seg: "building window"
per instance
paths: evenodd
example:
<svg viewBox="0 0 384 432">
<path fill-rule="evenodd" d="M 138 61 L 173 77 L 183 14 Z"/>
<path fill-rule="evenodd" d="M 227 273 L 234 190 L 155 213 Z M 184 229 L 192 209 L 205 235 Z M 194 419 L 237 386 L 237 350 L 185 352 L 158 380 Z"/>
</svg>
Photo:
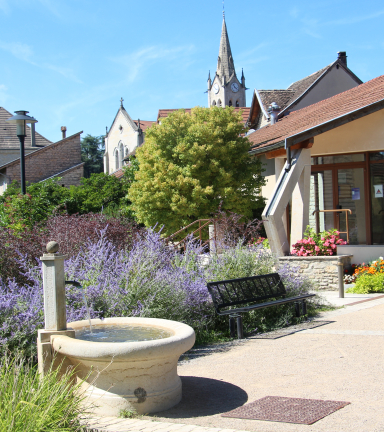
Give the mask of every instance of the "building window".
<svg viewBox="0 0 384 432">
<path fill-rule="evenodd" d="M 232 100 L 230 100 L 228 104 L 230 106 L 232 106 Z"/>
<path fill-rule="evenodd" d="M 239 105 L 239 101 L 237 99 L 236 103 L 236 107 L 237 107 L 241 106 Z"/>
<path fill-rule="evenodd" d="M 115 170 L 118 170 L 119 168 L 119 156 L 118 152 L 119 153 L 117 149 L 115 149 Z"/>
<path fill-rule="evenodd" d="M 216 106 L 216 101 L 213 101 L 212 104 L 212 106 Z"/>
<path fill-rule="evenodd" d="M 217 104 L 220 108 L 222 105 L 222 103 L 220 99 L 219 99 L 217 103 Z"/>
<path fill-rule="evenodd" d="M 123 165 L 124 153 L 124 148 L 123 143 L 120 143 L 120 150 L 119 148 L 120 160 L 119 167 L 120 169 Z"/>
</svg>

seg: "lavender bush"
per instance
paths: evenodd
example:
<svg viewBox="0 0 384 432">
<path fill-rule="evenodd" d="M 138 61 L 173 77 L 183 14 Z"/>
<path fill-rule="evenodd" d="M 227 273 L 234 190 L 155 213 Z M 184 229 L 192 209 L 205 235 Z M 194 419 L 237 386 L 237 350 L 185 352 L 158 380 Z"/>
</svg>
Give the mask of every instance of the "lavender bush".
<svg viewBox="0 0 384 432">
<path fill-rule="evenodd" d="M 140 316 L 177 320 L 191 325 L 196 331 L 198 340 L 202 341 L 207 334 L 226 334 L 228 324 L 226 319 L 216 315 L 206 288 L 207 281 L 249 276 L 274 271 L 276 261 L 269 251 L 259 246 L 254 247 L 242 246 L 242 241 L 235 247 L 227 247 L 221 254 L 205 260 L 209 263 L 203 267 L 200 262 L 205 259 L 203 252 L 197 245 L 190 242 L 187 246 L 184 254 L 180 254 L 167 246 L 158 233 L 147 229 L 142 236 L 136 238 L 129 250 L 119 248 L 107 238 L 107 227 L 100 231 L 97 241 L 91 239 L 84 243 L 77 254 L 65 261 L 66 279 L 79 281 L 83 286 L 90 310 L 91 317 Z M 44 326 L 41 264 L 39 260 L 33 266 L 27 257 L 21 256 L 18 261 L 27 282 L 21 285 L 16 283 L 14 279 L 0 280 L 0 342 L 3 348 L 20 349 L 27 354 L 34 354 L 37 329 Z M 81 290 L 72 286 L 67 286 L 67 322 L 85 319 L 86 313 Z M 284 267 L 279 271 L 289 292 L 295 293 L 307 290 L 310 284 L 294 270 Z M 277 320 L 266 318 L 271 312 L 265 309 L 260 312 L 244 315 L 245 322 L 263 329 L 268 321 L 273 328 Z M 280 314 L 286 322 L 292 315 L 287 308 L 281 307 Z"/>
</svg>

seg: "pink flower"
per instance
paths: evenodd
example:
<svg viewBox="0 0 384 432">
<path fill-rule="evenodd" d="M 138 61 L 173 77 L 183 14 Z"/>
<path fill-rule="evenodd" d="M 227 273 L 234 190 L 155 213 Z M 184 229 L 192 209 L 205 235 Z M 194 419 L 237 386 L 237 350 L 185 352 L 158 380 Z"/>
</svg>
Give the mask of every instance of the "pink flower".
<svg viewBox="0 0 384 432">
<path fill-rule="evenodd" d="M 320 248 L 317 246 L 315 246 L 315 250 L 316 252 L 320 251 Z"/>
</svg>

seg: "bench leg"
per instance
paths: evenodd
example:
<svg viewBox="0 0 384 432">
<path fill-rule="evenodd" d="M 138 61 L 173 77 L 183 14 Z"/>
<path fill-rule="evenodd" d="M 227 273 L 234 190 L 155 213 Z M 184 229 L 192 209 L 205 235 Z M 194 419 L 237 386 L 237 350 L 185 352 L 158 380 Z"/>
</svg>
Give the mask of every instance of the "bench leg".
<svg viewBox="0 0 384 432">
<path fill-rule="evenodd" d="M 243 316 L 239 315 L 237 317 L 237 333 L 238 339 L 243 339 L 243 326 L 242 317 Z"/>
<path fill-rule="evenodd" d="M 307 313 L 307 305 L 306 300 L 303 300 L 302 303 L 302 311 L 303 315 L 306 315 Z"/>
<path fill-rule="evenodd" d="M 229 318 L 229 325 L 230 337 L 234 338 L 235 336 L 235 317 L 231 316 Z"/>
<path fill-rule="evenodd" d="M 300 317 L 301 316 L 300 311 L 300 303 L 298 302 L 296 302 L 294 303 L 295 307 L 295 313 L 296 317 Z"/>
</svg>

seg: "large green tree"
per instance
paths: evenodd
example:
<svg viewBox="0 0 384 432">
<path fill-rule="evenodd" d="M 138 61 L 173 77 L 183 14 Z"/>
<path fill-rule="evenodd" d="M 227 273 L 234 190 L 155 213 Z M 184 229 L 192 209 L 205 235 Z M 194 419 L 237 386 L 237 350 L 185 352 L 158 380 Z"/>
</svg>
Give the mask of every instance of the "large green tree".
<svg viewBox="0 0 384 432">
<path fill-rule="evenodd" d="M 169 235 L 197 219 L 212 217 L 221 205 L 222 211 L 235 212 L 251 218 L 253 210 L 263 205 L 260 196 L 260 188 L 264 181 L 261 175 L 262 167 L 260 162 L 248 154 L 250 143 L 244 135 L 245 130 L 240 112 L 236 113 L 233 108 L 204 108 L 196 107 L 189 113 L 181 110 L 173 113 L 162 121 L 160 125 L 154 125 L 147 131 L 145 143 L 136 153 L 139 164 L 139 170 L 135 176 L 135 180 L 128 192 L 136 218 L 147 226 L 164 225 L 164 233 Z"/>
<path fill-rule="evenodd" d="M 99 173 L 103 172 L 103 167 L 104 143 L 104 136 L 92 136 L 88 134 L 81 142 L 81 158 L 84 163 L 84 177 L 89 178 L 92 173 Z"/>
</svg>

